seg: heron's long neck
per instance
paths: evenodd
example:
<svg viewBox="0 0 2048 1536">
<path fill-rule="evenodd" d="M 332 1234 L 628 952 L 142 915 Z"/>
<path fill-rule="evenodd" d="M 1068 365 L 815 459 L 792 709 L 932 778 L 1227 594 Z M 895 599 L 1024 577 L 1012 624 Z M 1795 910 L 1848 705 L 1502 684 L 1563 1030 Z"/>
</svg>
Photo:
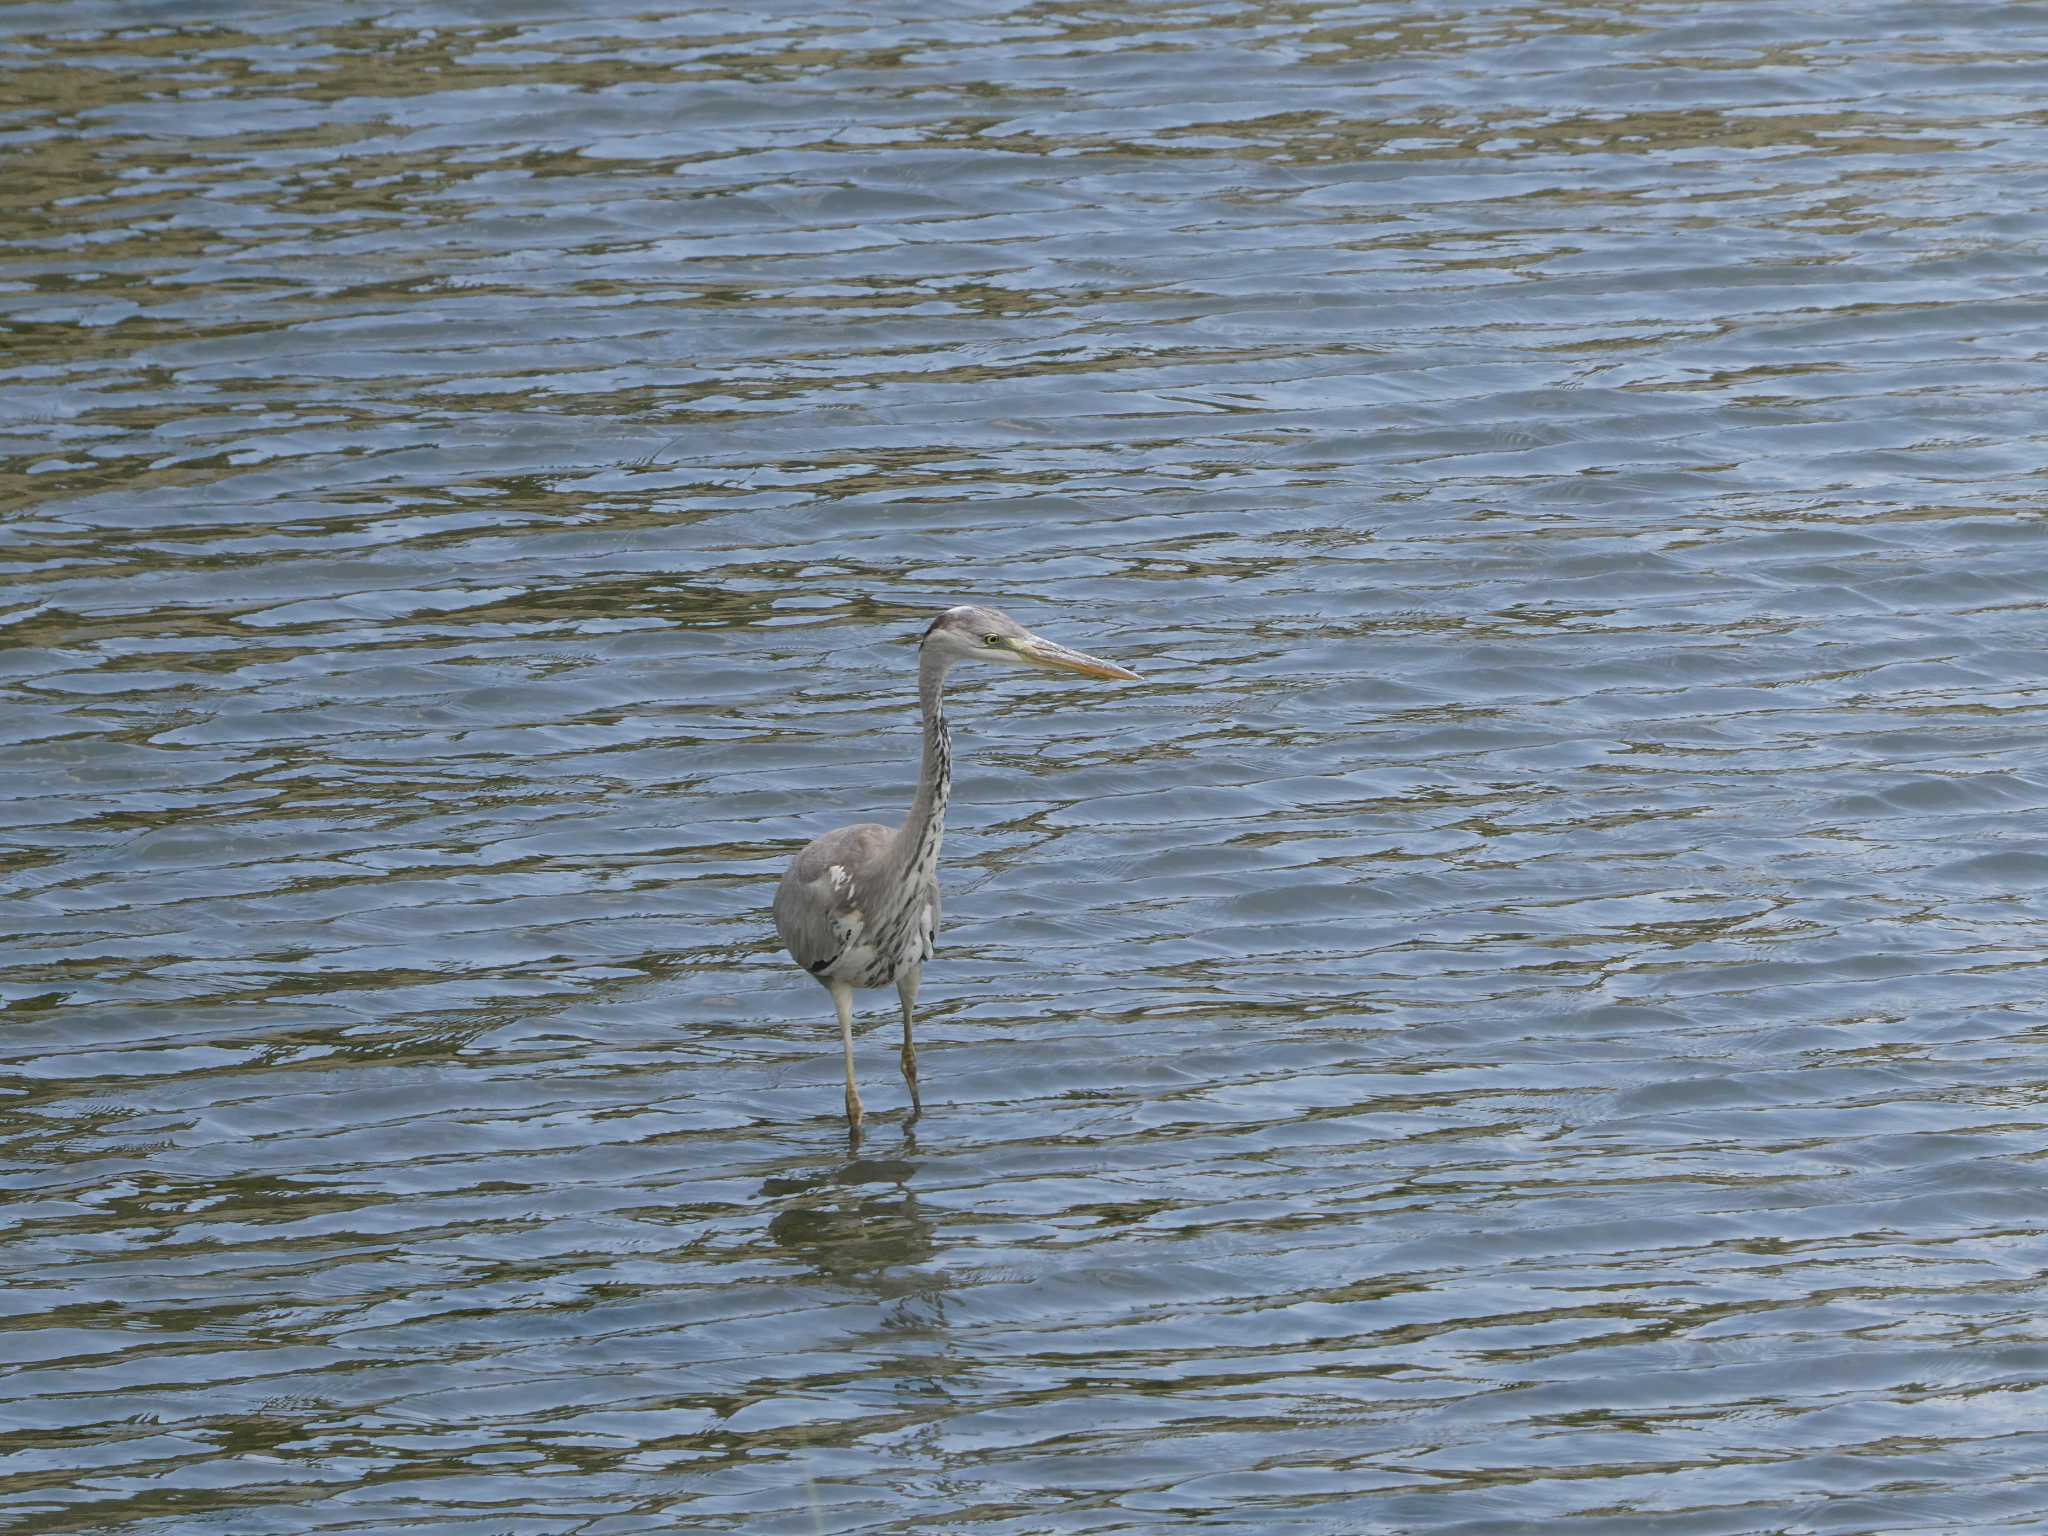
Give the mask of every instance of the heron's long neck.
<svg viewBox="0 0 2048 1536">
<path fill-rule="evenodd" d="M 951 768 L 950 738 L 943 711 L 942 694 L 948 663 L 934 652 L 925 652 L 920 659 L 919 688 L 923 719 L 923 749 L 919 783 L 910 809 L 896 837 L 896 852 L 902 867 L 907 870 L 936 864 L 950 790 Z"/>
</svg>

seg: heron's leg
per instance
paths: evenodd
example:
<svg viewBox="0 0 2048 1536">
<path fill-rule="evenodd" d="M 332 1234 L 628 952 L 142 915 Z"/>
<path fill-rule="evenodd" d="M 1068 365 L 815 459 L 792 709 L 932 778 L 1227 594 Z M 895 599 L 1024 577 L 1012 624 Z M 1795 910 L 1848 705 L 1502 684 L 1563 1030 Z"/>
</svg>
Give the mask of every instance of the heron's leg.
<svg viewBox="0 0 2048 1536">
<path fill-rule="evenodd" d="M 899 972 L 896 978 L 903 1018 L 903 1043 L 900 1058 L 903 1074 L 911 1096 L 913 1119 L 921 1114 L 916 1055 L 912 1032 L 914 1010 L 921 974 L 921 967 L 911 966 Z"/>
<path fill-rule="evenodd" d="M 843 983 L 832 983 L 830 989 L 837 1013 L 843 1048 L 846 1078 L 846 1113 L 850 1131 L 857 1136 L 863 1115 L 862 1103 L 855 1084 L 854 1063 L 852 1039 L 852 987 Z"/>
</svg>

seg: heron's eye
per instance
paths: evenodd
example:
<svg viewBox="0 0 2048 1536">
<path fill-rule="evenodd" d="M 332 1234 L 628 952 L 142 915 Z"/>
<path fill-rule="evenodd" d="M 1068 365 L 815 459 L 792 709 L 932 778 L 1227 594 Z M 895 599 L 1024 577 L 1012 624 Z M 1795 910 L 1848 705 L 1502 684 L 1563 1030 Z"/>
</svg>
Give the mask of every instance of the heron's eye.
<svg viewBox="0 0 2048 1536">
<path fill-rule="evenodd" d="M 994 634 L 988 634 L 983 637 L 983 643 L 990 648 L 1001 648 L 1003 642 L 1001 636 Z"/>
</svg>

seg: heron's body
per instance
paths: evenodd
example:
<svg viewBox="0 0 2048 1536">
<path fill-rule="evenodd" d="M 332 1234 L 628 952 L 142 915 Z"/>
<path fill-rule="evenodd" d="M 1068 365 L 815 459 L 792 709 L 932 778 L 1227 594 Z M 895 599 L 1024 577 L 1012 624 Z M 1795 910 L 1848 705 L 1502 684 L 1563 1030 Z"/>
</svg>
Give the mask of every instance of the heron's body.
<svg viewBox="0 0 2048 1536">
<path fill-rule="evenodd" d="M 784 875 L 773 903 L 776 928 L 791 956 L 829 990 L 838 1013 L 846 1068 L 846 1101 L 849 1124 L 857 1132 L 863 1112 L 854 1080 L 851 1031 L 852 990 L 896 984 L 905 1028 L 901 1063 L 915 1114 L 920 1108 L 912 1027 L 921 969 L 934 953 L 941 911 L 937 869 L 951 782 L 951 750 L 942 697 L 946 674 L 955 662 L 968 659 L 1007 660 L 1101 677 L 1134 677 L 1124 669 L 1046 642 L 995 611 L 961 606 L 944 612 L 927 630 L 920 652 L 919 688 L 923 717 L 923 754 L 918 787 L 904 824 L 893 829 L 870 823 L 839 828 L 805 845 Z"/>
<path fill-rule="evenodd" d="M 889 848 L 898 832 L 872 823 L 842 828 L 814 841 L 799 854 L 782 881 L 774 906 L 778 930 L 791 956 L 828 986 L 879 987 L 893 982 L 905 969 L 915 969 L 932 956 L 941 903 L 935 874 L 937 829 L 932 832 L 932 854 L 925 866 L 899 882 L 886 878 L 894 871 Z"/>
</svg>

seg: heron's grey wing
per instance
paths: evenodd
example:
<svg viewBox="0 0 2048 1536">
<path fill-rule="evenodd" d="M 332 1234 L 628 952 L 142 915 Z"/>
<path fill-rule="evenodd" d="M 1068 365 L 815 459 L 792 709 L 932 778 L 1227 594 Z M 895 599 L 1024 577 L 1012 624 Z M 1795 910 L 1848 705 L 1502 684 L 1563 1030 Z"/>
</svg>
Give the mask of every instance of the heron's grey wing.
<svg viewBox="0 0 2048 1536">
<path fill-rule="evenodd" d="M 865 932 L 867 903 L 874 873 L 882 866 L 890 832 L 877 824 L 862 824 L 839 829 L 810 842 L 793 860 L 776 893 L 773 910 L 777 930 L 793 959 L 815 975 L 824 975 L 847 947 Z"/>
</svg>

